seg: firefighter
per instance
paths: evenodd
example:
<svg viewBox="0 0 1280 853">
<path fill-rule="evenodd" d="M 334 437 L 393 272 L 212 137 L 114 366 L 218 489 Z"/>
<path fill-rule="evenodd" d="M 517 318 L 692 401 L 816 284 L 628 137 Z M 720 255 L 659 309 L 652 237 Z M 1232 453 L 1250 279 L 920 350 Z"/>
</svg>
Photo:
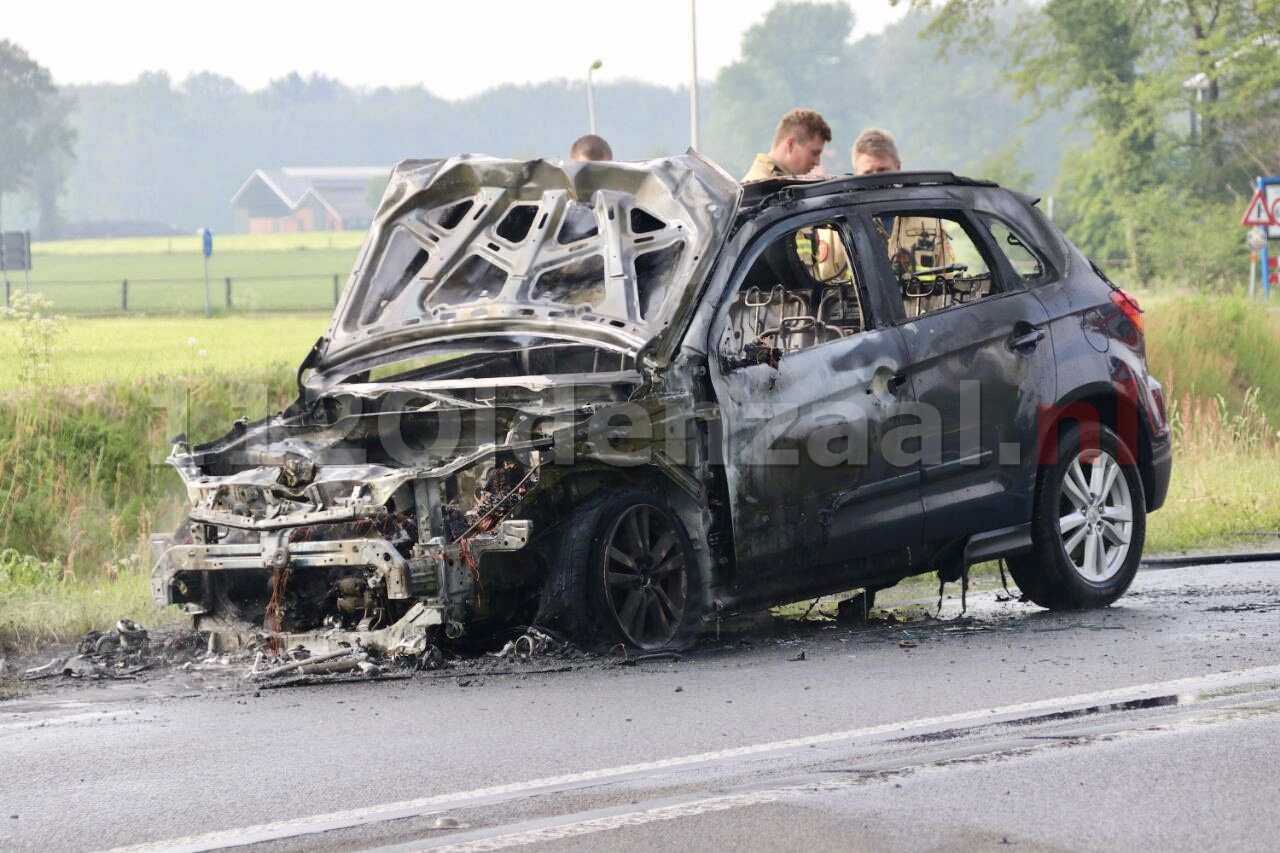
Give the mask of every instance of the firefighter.
<svg viewBox="0 0 1280 853">
<path fill-rule="evenodd" d="M 791 177 L 807 175 L 819 170 L 824 146 L 833 139 L 830 127 L 820 114 L 811 109 L 797 108 L 785 113 L 776 128 L 771 151 L 757 155 L 743 182 L 747 182 L 777 177 Z M 842 275 L 847 279 L 848 261 L 838 236 L 829 229 L 816 227 L 799 232 L 796 237 L 796 254 L 812 278 L 819 282 L 838 280 Z"/>
<path fill-rule="evenodd" d="M 885 216 L 876 218 L 876 227 L 885 239 L 894 272 L 902 281 L 918 271 L 947 266 L 955 262 L 955 255 L 942 221 L 934 218 Z M 855 175 L 870 175 L 902 171 L 901 162 L 894 137 L 888 131 L 873 127 L 863 131 L 852 146 L 851 157 Z M 932 292 L 945 284 L 935 275 L 921 277 L 906 298 L 908 313 L 915 317 L 946 304 L 945 294 Z"/>
<path fill-rule="evenodd" d="M 772 147 L 767 154 L 763 153 L 757 155 L 750 169 L 742 180 L 746 182 L 770 178 L 806 175 L 820 165 L 823 148 L 832 138 L 830 126 L 815 110 L 799 108 L 790 111 L 783 116 L 775 131 Z"/>
</svg>

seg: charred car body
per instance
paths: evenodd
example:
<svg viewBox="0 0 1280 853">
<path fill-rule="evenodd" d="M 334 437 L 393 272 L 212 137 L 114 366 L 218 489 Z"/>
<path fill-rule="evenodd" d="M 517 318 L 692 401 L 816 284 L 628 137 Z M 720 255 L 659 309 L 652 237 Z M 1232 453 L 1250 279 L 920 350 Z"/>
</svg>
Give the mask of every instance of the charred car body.
<svg viewBox="0 0 1280 853">
<path fill-rule="evenodd" d="M 1004 556 L 1025 593 L 1045 607 L 1105 606 L 1125 591 L 1140 559 L 1146 516 L 1165 500 L 1171 459 L 1160 385 L 1148 375 L 1137 306 L 1085 260 L 1024 196 L 944 172 L 738 183 L 700 155 L 640 163 L 511 162 L 473 156 L 398 165 L 334 318 L 299 370 L 300 397 L 285 411 L 193 448 L 179 438 L 170 458 L 190 493 L 190 517 L 160 543 L 152 590 L 158 603 L 181 605 L 224 646 L 264 634 L 317 648 L 354 640 L 373 648 L 415 647 L 486 625 L 555 625 L 581 640 L 657 647 L 688 639 L 708 616 L 860 587 L 873 591 L 926 571 L 955 580 L 974 562 Z"/>
</svg>

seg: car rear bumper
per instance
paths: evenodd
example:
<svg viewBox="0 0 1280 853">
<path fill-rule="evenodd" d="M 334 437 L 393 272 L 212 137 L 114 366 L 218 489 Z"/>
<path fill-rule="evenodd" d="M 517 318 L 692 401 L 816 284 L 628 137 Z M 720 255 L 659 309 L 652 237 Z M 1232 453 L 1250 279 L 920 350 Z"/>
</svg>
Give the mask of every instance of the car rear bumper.
<svg viewBox="0 0 1280 853">
<path fill-rule="evenodd" d="M 1164 503 L 1168 493 L 1171 476 L 1173 457 L 1171 439 L 1167 435 L 1164 439 L 1153 441 L 1151 451 L 1151 462 L 1150 489 L 1147 498 L 1147 512 L 1158 510 Z"/>
</svg>

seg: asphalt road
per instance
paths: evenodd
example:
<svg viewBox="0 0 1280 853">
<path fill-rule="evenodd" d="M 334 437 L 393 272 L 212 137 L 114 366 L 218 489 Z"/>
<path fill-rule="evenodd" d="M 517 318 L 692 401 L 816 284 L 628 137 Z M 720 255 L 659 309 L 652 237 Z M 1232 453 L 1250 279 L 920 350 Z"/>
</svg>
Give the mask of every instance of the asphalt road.
<svg viewBox="0 0 1280 853">
<path fill-rule="evenodd" d="M 971 592 L 965 617 L 957 596 L 945 599 L 940 619 L 854 628 L 805 624 L 739 626 L 682 657 L 623 666 L 610 660 L 495 662 L 402 680 L 260 690 L 218 672 L 170 672 L 137 685 L 68 685 L 0 705 L 0 850 L 97 850 L 139 844 L 154 849 L 209 849 L 248 844 L 262 850 L 392 849 L 700 850 L 709 849 L 862 850 L 936 849 L 1131 850 L 1273 849 L 1280 830 L 1280 655 L 1280 562 L 1144 571 L 1118 605 L 1099 611 L 1054 614 L 1001 598 L 998 588 Z"/>
</svg>

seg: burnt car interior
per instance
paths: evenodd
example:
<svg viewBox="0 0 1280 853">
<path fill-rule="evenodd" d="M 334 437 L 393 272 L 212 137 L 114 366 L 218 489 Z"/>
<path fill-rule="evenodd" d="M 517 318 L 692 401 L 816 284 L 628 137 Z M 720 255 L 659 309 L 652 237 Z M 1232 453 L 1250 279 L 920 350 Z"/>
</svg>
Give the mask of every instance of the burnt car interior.
<svg viewBox="0 0 1280 853">
<path fill-rule="evenodd" d="M 784 354 L 853 335 L 867 327 L 863 296 L 838 221 L 819 222 L 782 234 L 769 243 L 748 270 L 730 308 L 730 319 L 723 351 L 746 363 L 765 363 L 776 354 Z"/>
<path fill-rule="evenodd" d="M 870 210 L 877 238 L 883 243 L 902 299 L 905 314 L 909 319 L 985 297 L 999 290 L 989 262 L 960 214 L 944 211 L 916 211 L 896 209 L 889 211 Z"/>
</svg>

